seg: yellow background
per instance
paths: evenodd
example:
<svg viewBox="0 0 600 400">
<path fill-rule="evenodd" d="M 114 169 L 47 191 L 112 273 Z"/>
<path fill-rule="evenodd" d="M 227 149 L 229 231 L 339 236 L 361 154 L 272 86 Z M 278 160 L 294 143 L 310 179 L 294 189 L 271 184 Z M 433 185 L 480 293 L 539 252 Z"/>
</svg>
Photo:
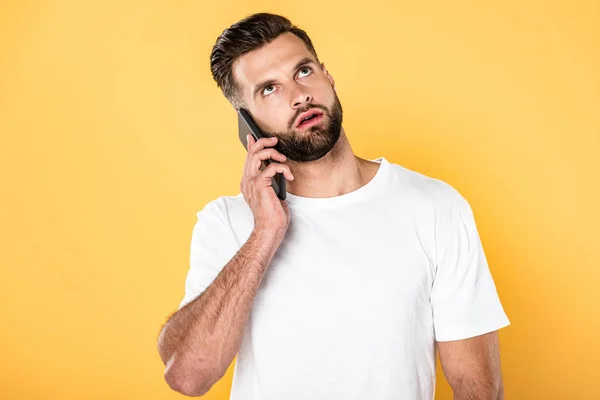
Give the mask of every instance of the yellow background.
<svg viewBox="0 0 600 400">
<path fill-rule="evenodd" d="M 1 280 L 0 399 L 158 399 L 181 398 L 165 384 L 155 341 L 161 325 L 182 300 L 195 212 L 217 196 L 238 194 L 245 151 L 237 138 L 235 114 L 210 77 L 209 52 L 220 31 L 246 15 L 260 11 L 281 13 L 308 31 L 334 79 L 345 114 L 344 124 L 356 155 L 371 159 L 381 157 L 453 184 L 471 203 L 498 292 L 512 325 L 500 332 L 506 399 L 599 399 L 600 239 L 600 162 L 600 9 L 598 1 L 547 2 L 543 1 L 366 2 L 196 1 L 3 1 L 0 5 L 0 66 Z M 234 365 L 205 398 L 227 399 Z M 438 369 L 437 399 L 452 399 L 449 387 Z"/>
</svg>

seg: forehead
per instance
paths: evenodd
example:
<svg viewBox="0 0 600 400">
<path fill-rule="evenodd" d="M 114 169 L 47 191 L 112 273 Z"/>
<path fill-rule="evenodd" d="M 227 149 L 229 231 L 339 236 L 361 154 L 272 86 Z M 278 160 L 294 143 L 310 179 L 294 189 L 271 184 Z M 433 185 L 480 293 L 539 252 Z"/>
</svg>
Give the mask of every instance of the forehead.
<svg viewBox="0 0 600 400">
<path fill-rule="evenodd" d="M 315 58 L 301 39 L 292 33 L 286 32 L 278 37 L 274 40 L 261 48 L 245 54 L 239 58 L 234 62 L 232 70 L 234 78 L 242 90 L 246 93 L 250 92 L 255 84 L 266 79 L 274 78 L 279 72 L 288 73 L 294 66 L 297 61 L 305 57 L 309 57 L 314 60 Z"/>
</svg>

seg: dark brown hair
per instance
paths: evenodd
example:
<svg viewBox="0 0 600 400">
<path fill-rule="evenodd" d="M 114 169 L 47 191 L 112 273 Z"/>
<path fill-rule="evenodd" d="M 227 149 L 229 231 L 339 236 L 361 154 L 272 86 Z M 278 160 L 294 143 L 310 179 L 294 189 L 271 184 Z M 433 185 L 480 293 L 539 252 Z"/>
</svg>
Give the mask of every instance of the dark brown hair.
<svg viewBox="0 0 600 400">
<path fill-rule="evenodd" d="M 235 108 L 242 106 L 242 102 L 238 87 L 233 76 L 232 66 L 237 59 L 244 54 L 260 48 L 276 39 L 280 35 L 287 32 L 292 33 L 304 41 L 308 49 L 319 63 L 318 58 L 311 40 L 305 31 L 292 24 L 290 20 L 282 16 L 268 13 L 256 13 L 239 21 L 224 31 L 217 39 L 210 56 L 210 67 L 213 78 L 225 96 Z"/>
</svg>

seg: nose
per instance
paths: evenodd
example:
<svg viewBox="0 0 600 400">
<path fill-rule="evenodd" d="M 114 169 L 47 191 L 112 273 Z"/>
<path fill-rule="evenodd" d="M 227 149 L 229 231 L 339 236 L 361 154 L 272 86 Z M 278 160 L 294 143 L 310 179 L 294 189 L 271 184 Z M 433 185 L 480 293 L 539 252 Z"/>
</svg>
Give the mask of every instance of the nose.
<svg viewBox="0 0 600 400">
<path fill-rule="evenodd" d="M 292 106 L 294 109 L 301 108 L 307 104 L 311 103 L 313 99 L 312 95 L 306 91 L 306 87 L 300 84 L 295 84 L 295 91 L 292 96 Z"/>
</svg>

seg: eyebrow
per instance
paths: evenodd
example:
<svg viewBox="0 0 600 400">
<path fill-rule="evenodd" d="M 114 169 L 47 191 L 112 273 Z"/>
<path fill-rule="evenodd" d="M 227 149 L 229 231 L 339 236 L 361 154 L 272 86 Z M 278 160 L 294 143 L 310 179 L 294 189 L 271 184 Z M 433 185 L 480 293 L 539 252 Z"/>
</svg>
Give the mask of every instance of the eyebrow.
<svg viewBox="0 0 600 400">
<path fill-rule="evenodd" d="M 272 84 L 276 83 L 276 80 L 272 79 L 268 79 L 263 81 L 256 85 L 254 90 L 253 93 L 253 98 L 255 98 L 258 93 L 265 87 Z M 293 69 L 293 71 L 295 71 L 303 65 L 311 63 L 316 65 L 316 63 L 312 58 L 308 57 L 304 57 L 304 58 L 297 62 Z"/>
</svg>

